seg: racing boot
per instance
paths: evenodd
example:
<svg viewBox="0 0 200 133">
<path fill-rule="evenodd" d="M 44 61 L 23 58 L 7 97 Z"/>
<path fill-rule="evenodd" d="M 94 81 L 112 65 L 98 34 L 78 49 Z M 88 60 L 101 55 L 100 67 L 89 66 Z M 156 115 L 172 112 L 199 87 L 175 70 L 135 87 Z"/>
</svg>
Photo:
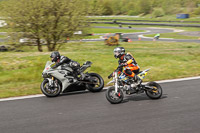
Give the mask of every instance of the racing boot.
<svg viewBox="0 0 200 133">
<path fill-rule="evenodd" d="M 137 75 L 134 75 L 133 79 L 134 81 L 135 82 L 131 84 L 131 87 L 135 88 L 136 91 L 139 91 L 140 90 L 140 86 L 142 81 Z"/>
<path fill-rule="evenodd" d="M 140 85 L 142 81 L 137 75 L 133 75 L 135 76 L 133 78 L 136 84 L 136 85 Z"/>
</svg>

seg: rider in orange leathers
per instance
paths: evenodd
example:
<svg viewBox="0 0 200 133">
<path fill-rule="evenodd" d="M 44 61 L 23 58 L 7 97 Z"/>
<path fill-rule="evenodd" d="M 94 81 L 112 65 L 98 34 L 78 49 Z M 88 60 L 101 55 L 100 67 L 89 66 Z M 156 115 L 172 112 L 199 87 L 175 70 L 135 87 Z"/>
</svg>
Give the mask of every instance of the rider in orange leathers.
<svg viewBox="0 0 200 133">
<path fill-rule="evenodd" d="M 139 65 L 137 63 L 133 57 L 130 53 L 125 53 L 125 49 L 122 47 L 118 47 L 114 49 L 114 56 L 115 58 L 119 58 L 118 63 L 119 63 L 118 70 L 117 68 L 118 72 L 119 75 L 122 71 L 124 66 L 124 73 L 129 76 L 133 78 L 133 79 L 137 84 L 137 85 L 141 83 L 141 79 L 134 73 L 138 73 L 140 69 Z M 109 79 L 112 75 L 109 75 L 111 76 L 108 76 Z"/>
</svg>

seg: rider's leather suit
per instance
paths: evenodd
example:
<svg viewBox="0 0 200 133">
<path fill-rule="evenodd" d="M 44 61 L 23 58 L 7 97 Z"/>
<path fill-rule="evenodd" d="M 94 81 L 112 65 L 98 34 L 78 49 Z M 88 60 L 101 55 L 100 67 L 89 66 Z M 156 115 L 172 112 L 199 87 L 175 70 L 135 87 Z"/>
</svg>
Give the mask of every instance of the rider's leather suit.
<svg viewBox="0 0 200 133">
<path fill-rule="evenodd" d="M 125 68 L 124 71 L 125 74 L 131 77 L 134 77 L 136 72 L 137 73 L 138 73 L 140 69 L 140 68 L 137 63 L 133 57 L 130 53 L 129 53 L 122 55 L 119 59 L 118 64 L 119 62 L 119 66 L 122 66 L 123 63 L 124 65 L 123 64 L 124 68 Z M 117 67 L 119 68 L 118 70 L 120 71 L 117 73 L 121 73 L 123 68 L 123 67 Z"/>
</svg>

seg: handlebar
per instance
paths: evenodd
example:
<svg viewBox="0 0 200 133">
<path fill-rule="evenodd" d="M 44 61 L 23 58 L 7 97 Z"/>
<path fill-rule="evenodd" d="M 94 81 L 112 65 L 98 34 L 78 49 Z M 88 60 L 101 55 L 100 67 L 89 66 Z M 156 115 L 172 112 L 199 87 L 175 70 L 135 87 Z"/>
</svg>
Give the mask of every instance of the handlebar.
<svg viewBox="0 0 200 133">
<path fill-rule="evenodd" d="M 109 80 L 112 76 L 113 78 L 113 71 L 108 77 Z"/>
</svg>

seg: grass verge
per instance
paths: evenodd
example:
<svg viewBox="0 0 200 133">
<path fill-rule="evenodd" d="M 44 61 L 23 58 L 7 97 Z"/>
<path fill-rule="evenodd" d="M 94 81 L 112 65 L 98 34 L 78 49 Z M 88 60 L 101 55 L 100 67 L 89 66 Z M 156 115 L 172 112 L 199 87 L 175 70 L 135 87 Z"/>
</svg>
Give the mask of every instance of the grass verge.
<svg viewBox="0 0 200 133">
<path fill-rule="evenodd" d="M 119 29 L 105 28 L 92 28 L 91 31 L 93 33 L 115 33 L 119 32 L 126 33 L 141 32 L 144 30 L 127 29 Z"/>
<path fill-rule="evenodd" d="M 153 81 L 158 80 L 180 78 L 200 75 L 200 45 L 197 43 L 189 43 L 167 42 L 156 42 L 136 41 L 138 42 L 125 43 L 121 43 L 120 46 L 125 47 L 126 51 L 131 52 L 140 66 L 142 71 L 143 70 L 148 68 L 152 68 L 145 79 L 145 81 Z M 22 48 L 25 52 L 4 52 L 0 53 L 0 59 L 1 63 L 0 68 L 0 98 L 16 96 L 28 95 L 33 94 L 37 94 L 41 93 L 40 88 L 40 84 L 43 80 L 41 74 L 44 68 L 45 64 L 49 59 L 50 52 L 36 52 L 38 48 L 31 46 Z M 107 77 L 117 66 L 117 60 L 113 56 L 113 50 L 116 46 L 107 46 L 102 42 L 74 42 L 72 43 L 67 43 L 63 45 L 60 51 L 61 54 L 67 56 L 72 59 L 79 62 L 81 64 L 88 60 L 93 62 L 92 67 L 88 69 L 88 72 L 94 72 L 98 73 L 102 76 L 106 83 L 109 81 Z"/>
</svg>

